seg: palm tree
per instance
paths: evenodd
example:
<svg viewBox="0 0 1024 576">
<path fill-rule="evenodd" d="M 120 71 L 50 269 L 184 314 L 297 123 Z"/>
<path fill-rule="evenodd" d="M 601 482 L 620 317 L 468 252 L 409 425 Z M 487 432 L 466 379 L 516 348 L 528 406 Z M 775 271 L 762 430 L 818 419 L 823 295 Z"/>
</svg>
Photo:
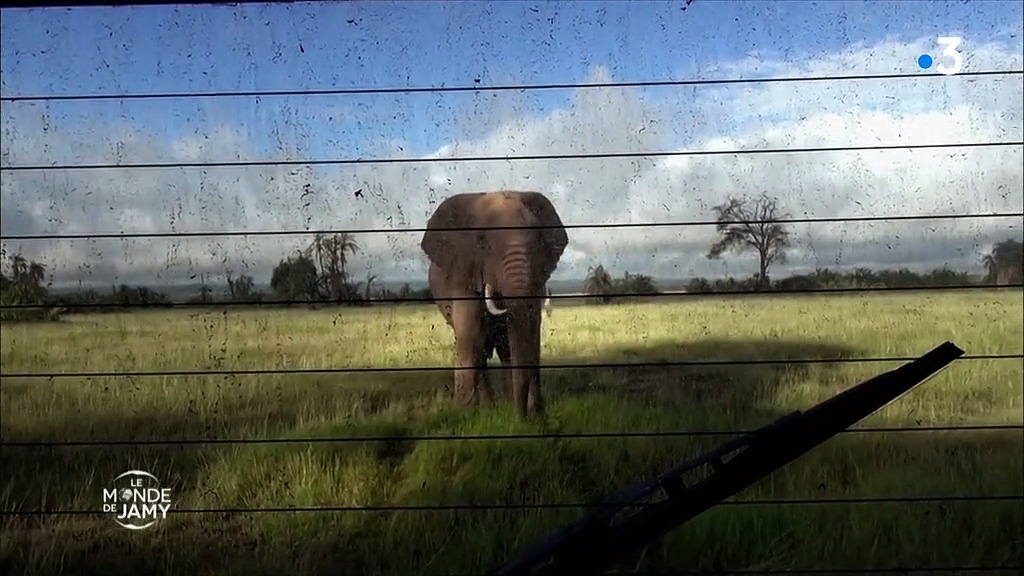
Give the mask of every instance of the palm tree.
<svg viewBox="0 0 1024 576">
<path fill-rule="evenodd" d="M 610 300 L 610 295 L 613 285 L 613 280 L 611 276 L 603 267 L 603 264 L 598 266 L 589 268 L 586 276 L 584 288 L 586 294 L 590 295 L 599 296 L 602 303 L 607 304 Z"/>
<path fill-rule="evenodd" d="M 316 234 L 313 241 L 305 251 L 306 256 L 314 256 L 319 266 L 324 291 L 328 293 L 330 299 L 334 301 L 340 300 L 342 296 L 348 297 L 352 296 L 347 271 L 347 258 L 349 254 L 353 255 L 359 252 L 360 246 L 352 235 L 347 233 L 342 233 L 329 236 L 322 234 Z"/>
<path fill-rule="evenodd" d="M 1024 244 L 1014 239 L 1009 239 L 994 244 L 990 252 L 982 257 L 982 263 L 985 267 L 987 272 L 986 279 L 987 283 L 1000 285 L 1021 283 L 1024 276 Z"/>
</svg>

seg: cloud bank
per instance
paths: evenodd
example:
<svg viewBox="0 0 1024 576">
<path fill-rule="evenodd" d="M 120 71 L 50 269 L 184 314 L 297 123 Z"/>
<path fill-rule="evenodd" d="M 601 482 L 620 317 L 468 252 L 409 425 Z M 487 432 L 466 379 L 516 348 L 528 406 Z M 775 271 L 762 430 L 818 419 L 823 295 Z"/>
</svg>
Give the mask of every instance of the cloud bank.
<svg viewBox="0 0 1024 576">
<path fill-rule="evenodd" d="M 729 150 L 1019 141 L 1024 139 L 1024 90 L 1019 76 L 761 84 L 672 89 L 581 89 L 573 92 L 566 105 L 538 114 L 514 98 L 480 94 L 480 105 L 455 120 L 457 137 L 426 156 L 432 162 L 370 164 L 334 167 L 295 166 L 3 172 L 2 234 L 360 229 L 422 227 L 439 200 L 457 192 L 504 189 L 533 189 L 549 195 L 566 223 L 709 221 L 712 208 L 730 195 L 769 193 L 795 218 L 1003 212 L 1024 210 L 1021 146 L 882 151 L 680 156 L 648 158 L 454 162 L 457 157 L 683 150 Z M 178 283 L 205 273 L 214 281 L 229 269 L 266 282 L 275 263 L 310 242 L 310 235 L 112 240 L 6 241 L 4 248 L 46 262 L 58 284 Z M 61 118 L 43 104 L 8 104 L 3 112 L 3 165 L 24 164 L 251 160 L 301 158 L 301 142 L 288 141 L 273 153 L 260 150 L 241 127 L 219 123 L 202 132 L 168 139 L 126 119 L 115 123 Z M 774 276 L 820 267 L 890 267 L 979 269 L 979 254 L 996 241 L 1021 235 L 1021 218 L 792 225 L 794 245 L 787 265 L 773 269 Z M 667 227 L 569 230 L 570 243 L 554 278 L 581 279 L 589 266 L 601 264 L 615 272 L 643 272 L 662 278 L 753 274 L 757 270 L 752 256 L 728 256 L 720 262 L 703 258 L 714 237 L 713 226 Z M 933 38 L 904 43 L 892 40 L 798 63 L 756 55 L 709 70 L 717 77 L 798 76 L 898 72 L 910 73 L 906 56 L 927 50 Z M 425 280 L 426 258 L 418 249 L 420 233 L 361 234 L 352 272 L 358 277 L 370 271 L 387 280 Z M 1020 46 L 992 42 L 966 51 L 964 70 L 1020 70 L 1024 64 Z M 404 142 L 366 143 L 392 157 L 406 157 Z M 615 81 L 605 66 L 594 66 L 585 82 Z"/>
</svg>

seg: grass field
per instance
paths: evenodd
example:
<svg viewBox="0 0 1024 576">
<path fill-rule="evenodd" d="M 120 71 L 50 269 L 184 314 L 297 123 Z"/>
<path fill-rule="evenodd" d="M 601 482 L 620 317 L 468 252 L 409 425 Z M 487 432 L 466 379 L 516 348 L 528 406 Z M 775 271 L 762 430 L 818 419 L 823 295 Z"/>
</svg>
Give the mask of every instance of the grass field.
<svg viewBox="0 0 1024 576">
<path fill-rule="evenodd" d="M 546 422 L 519 423 L 509 403 L 468 411 L 454 410 L 446 397 L 449 371 L 182 377 L 3 379 L 0 383 L 0 423 L 3 441 L 382 436 L 752 429 L 901 363 L 897 362 L 550 370 L 543 376 L 549 411 Z M 176 509 L 582 502 L 601 499 L 727 439 L 721 437 L 691 437 L 65 447 L 2 449 L 0 500 L 6 510 L 99 510 L 102 490 L 117 474 L 134 467 L 150 471 L 173 489 Z M 749 500 L 1022 494 L 1024 437 L 1020 429 L 999 431 L 852 433 L 841 435 L 746 491 L 733 504 L 715 508 L 666 538 L 628 568 L 712 570 L 1024 564 L 1024 501 L 806 504 L 741 503 Z M 145 532 L 128 532 L 103 515 L 4 516 L 0 572 L 7 574 L 480 574 L 579 515 L 575 509 L 493 510 L 176 514 Z M 898 357 L 917 356 L 949 339 L 971 354 L 1020 354 L 1024 345 L 1021 290 L 795 297 L 702 298 L 669 304 L 557 307 L 544 324 L 544 363 Z M 182 311 L 70 317 L 65 323 L 3 325 L 1 350 L 4 373 L 29 372 L 436 366 L 450 364 L 452 335 L 433 306 L 330 310 Z M 962 360 L 861 424 L 863 427 L 1022 424 L 1024 366 L 1017 360 Z"/>
</svg>

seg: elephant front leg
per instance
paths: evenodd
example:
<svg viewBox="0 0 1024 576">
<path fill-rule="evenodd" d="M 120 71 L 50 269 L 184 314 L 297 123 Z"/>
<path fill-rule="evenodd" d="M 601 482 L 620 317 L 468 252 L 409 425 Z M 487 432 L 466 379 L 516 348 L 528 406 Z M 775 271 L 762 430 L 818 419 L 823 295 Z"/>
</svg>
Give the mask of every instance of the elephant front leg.
<svg viewBox="0 0 1024 576">
<path fill-rule="evenodd" d="M 456 335 L 456 358 L 454 376 L 454 395 L 456 404 L 460 406 L 474 406 L 480 402 L 480 386 L 484 368 L 486 363 L 484 357 L 484 335 L 477 312 L 470 302 L 464 302 L 452 307 L 452 317 Z"/>
<path fill-rule="evenodd" d="M 528 394 L 527 405 L 528 413 L 539 415 L 543 414 L 545 406 L 540 384 L 540 369 L 538 368 L 532 383 L 528 389 Z"/>
<path fill-rule="evenodd" d="M 543 400 L 540 391 L 540 310 L 539 302 L 537 306 L 531 308 L 529 313 L 516 318 L 510 322 L 509 330 L 511 358 L 516 367 L 512 369 L 512 384 L 514 401 L 521 417 L 525 418 L 531 413 L 539 415 L 544 411 Z"/>
<path fill-rule="evenodd" d="M 460 406 L 473 406 L 479 404 L 479 383 L 481 370 L 478 363 L 478 356 L 470 343 L 465 344 L 459 343 L 457 347 L 456 362 L 454 373 L 454 396 L 456 404 Z"/>
</svg>

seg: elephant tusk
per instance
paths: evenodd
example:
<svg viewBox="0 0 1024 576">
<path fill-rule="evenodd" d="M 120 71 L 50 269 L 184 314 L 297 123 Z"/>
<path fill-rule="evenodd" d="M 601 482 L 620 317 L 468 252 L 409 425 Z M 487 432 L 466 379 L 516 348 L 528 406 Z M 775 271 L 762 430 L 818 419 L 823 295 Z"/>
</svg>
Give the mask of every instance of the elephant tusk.
<svg viewBox="0 0 1024 576">
<path fill-rule="evenodd" d="M 493 296 L 491 288 L 489 284 L 485 283 L 484 291 L 485 303 L 486 308 L 490 314 L 497 316 L 505 314 L 507 310 L 500 309 L 495 304 L 492 299 Z"/>
</svg>

